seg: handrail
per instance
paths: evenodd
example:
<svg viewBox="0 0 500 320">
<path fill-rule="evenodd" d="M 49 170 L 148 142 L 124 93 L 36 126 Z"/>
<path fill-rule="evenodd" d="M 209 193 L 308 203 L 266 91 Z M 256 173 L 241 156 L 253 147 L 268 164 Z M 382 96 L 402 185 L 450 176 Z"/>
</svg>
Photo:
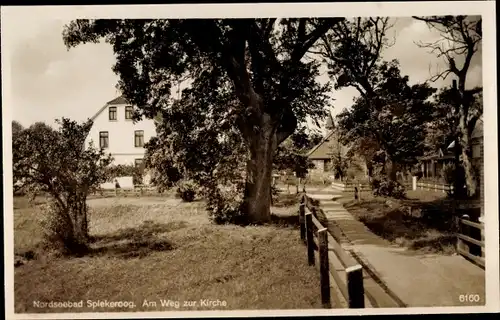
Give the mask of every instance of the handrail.
<svg viewBox="0 0 500 320">
<path fill-rule="evenodd" d="M 363 279 L 363 267 L 345 252 L 337 241 L 328 233 L 327 228 L 322 225 L 315 215 L 315 209 L 311 204 L 308 198 L 304 194 L 299 209 L 300 232 L 301 238 L 307 245 L 308 265 L 315 265 L 315 248 L 317 248 L 320 266 L 320 282 L 322 303 L 324 308 L 332 308 L 331 302 L 332 298 L 330 282 L 332 280 L 336 283 L 349 308 L 365 308 L 365 299 Z M 334 293 L 335 298 L 333 300 L 338 304 L 338 300 Z"/>
</svg>

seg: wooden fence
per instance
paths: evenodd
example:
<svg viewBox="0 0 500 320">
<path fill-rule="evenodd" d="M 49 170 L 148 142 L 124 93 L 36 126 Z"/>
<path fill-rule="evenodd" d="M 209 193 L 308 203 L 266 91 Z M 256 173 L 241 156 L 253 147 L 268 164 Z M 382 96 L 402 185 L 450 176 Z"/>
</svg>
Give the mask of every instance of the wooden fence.
<svg viewBox="0 0 500 320">
<path fill-rule="evenodd" d="M 307 249 L 307 256 L 309 265 L 316 265 L 316 252 L 319 259 L 320 283 L 322 304 L 324 308 L 338 307 L 342 305 L 346 305 L 350 308 L 365 308 L 365 303 L 363 277 L 363 268 L 357 261 L 341 248 L 340 244 L 331 236 L 327 230 L 318 220 L 314 213 L 308 208 L 307 204 L 308 198 L 304 195 L 299 207 L 300 233 L 301 239 L 306 243 Z M 341 298 L 335 292 L 332 295 L 332 284 L 336 285 L 341 293 Z"/>
<path fill-rule="evenodd" d="M 476 222 L 471 221 L 468 215 L 462 215 L 461 217 L 457 217 L 457 242 L 456 247 L 458 253 L 484 268 L 485 266 L 485 256 L 484 227 L 484 223 Z"/>
<path fill-rule="evenodd" d="M 444 193 L 448 192 L 453 195 L 453 185 L 437 183 L 419 182 L 417 182 L 417 189 L 435 191 Z"/>
<path fill-rule="evenodd" d="M 109 197 L 124 196 L 122 197 L 135 196 L 137 197 L 142 196 L 161 196 L 164 194 L 159 192 L 156 188 L 152 187 L 147 187 L 137 186 L 134 188 L 123 188 L 107 189 L 103 189 L 93 192 L 91 196 L 100 197 Z"/>
</svg>

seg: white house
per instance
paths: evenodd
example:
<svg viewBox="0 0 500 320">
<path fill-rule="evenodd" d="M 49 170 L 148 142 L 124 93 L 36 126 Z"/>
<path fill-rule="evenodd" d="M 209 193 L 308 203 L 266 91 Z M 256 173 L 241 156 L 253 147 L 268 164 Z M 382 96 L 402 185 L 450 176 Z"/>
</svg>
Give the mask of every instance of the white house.
<svg viewBox="0 0 500 320">
<path fill-rule="evenodd" d="M 120 96 L 108 102 L 102 107 L 97 112 L 91 119 L 93 123 L 92 127 L 87 137 L 86 146 L 91 140 L 96 148 L 102 148 L 114 158 L 113 164 L 132 165 L 141 165 L 145 154 L 144 144 L 153 136 L 156 134 L 154 120 L 146 119 L 133 123 L 132 116 L 134 107 L 126 101 L 124 97 Z M 132 182 L 131 177 L 128 179 L 120 179 L 120 187 L 129 187 Z M 146 182 L 150 179 L 146 178 Z"/>
</svg>

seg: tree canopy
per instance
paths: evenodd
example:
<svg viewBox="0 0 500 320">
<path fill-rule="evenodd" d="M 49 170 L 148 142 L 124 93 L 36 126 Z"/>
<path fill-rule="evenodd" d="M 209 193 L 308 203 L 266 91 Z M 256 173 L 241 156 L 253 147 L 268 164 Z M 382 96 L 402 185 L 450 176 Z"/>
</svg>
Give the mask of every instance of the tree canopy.
<svg viewBox="0 0 500 320">
<path fill-rule="evenodd" d="M 396 164 L 408 164 L 415 163 L 418 156 L 422 155 L 426 130 L 425 124 L 432 119 L 433 103 L 428 100 L 436 90 L 427 84 L 421 84 L 409 85 L 409 77 L 400 75 L 399 65 L 397 61 L 383 62 L 377 75 L 380 81 L 373 93 L 374 98 L 369 102 L 365 96 L 359 97 L 351 109 L 343 112 L 339 115 L 339 123 L 344 132 L 344 141 L 351 141 L 363 138 L 370 138 L 378 142 L 379 149 L 385 162 L 390 160 Z"/>
</svg>

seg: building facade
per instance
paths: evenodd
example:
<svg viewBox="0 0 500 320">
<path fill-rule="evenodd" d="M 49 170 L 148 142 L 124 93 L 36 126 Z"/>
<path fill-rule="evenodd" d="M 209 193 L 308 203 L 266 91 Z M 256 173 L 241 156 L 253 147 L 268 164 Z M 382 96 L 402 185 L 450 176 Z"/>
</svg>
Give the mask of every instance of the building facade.
<svg viewBox="0 0 500 320">
<path fill-rule="evenodd" d="M 91 140 L 95 148 L 102 148 L 113 156 L 113 165 L 132 165 L 141 166 L 144 158 L 145 152 L 144 144 L 152 137 L 156 134 L 154 120 L 144 119 L 134 123 L 132 118 L 134 107 L 121 96 L 106 103 L 91 119 L 93 123 L 92 127 L 87 137 L 86 146 Z M 145 183 L 149 180 L 146 176 Z"/>
</svg>

